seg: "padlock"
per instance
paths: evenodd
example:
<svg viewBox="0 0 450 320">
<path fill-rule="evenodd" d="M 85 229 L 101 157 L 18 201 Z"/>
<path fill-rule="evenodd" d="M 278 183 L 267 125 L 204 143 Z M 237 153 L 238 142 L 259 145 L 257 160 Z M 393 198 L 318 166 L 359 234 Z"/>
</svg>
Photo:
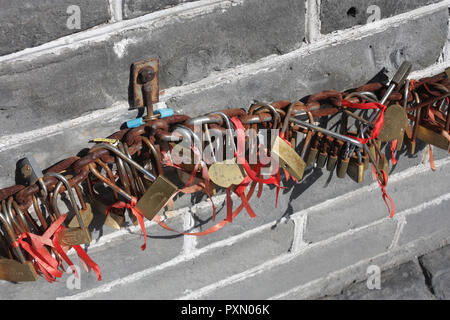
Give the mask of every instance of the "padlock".
<svg viewBox="0 0 450 320">
<path fill-rule="evenodd" d="M 378 139 L 374 139 L 376 140 L 373 140 L 373 145 L 375 148 L 376 154 L 378 154 L 378 160 L 377 167 L 379 170 L 383 170 L 387 174 L 389 175 L 389 170 L 390 172 L 389 165 L 389 161 L 386 157 L 384 153 L 381 152 L 381 143 Z"/>
<path fill-rule="evenodd" d="M 317 156 L 318 152 L 318 148 L 320 143 L 320 141 L 323 136 L 323 134 L 319 132 L 317 132 L 314 136 L 309 150 L 306 159 L 306 165 L 309 166 L 313 165 L 316 161 Z"/>
<path fill-rule="evenodd" d="M 333 144 L 331 148 L 330 154 L 328 158 L 327 165 L 327 170 L 330 171 L 334 171 L 335 168 L 338 160 L 338 156 L 339 152 L 342 148 L 344 144 L 344 142 L 340 140 L 336 139 Z"/>
<path fill-rule="evenodd" d="M 349 156 L 350 150 L 350 144 L 347 143 L 346 146 L 340 156 L 339 159 L 337 166 L 337 176 L 340 178 L 344 178 L 346 175 L 350 160 Z"/>
<path fill-rule="evenodd" d="M 369 156 L 365 150 L 364 151 L 362 155 L 363 163 L 364 167 L 364 171 L 368 169 L 369 168 L 370 160 Z"/>
<path fill-rule="evenodd" d="M 101 148 L 106 149 L 112 152 L 125 161 L 136 168 L 140 172 L 153 182 L 142 197 L 137 202 L 136 206 L 143 214 L 147 219 L 152 220 L 154 217 L 172 197 L 177 192 L 178 188 L 168 179 L 162 176 L 156 177 L 149 172 L 133 160 L 129 158 L 112 145 L 104 144 L 98 144 L 91 149 L 91 152 Z M 131 201 L 131 196 L 118 187 L 115 189 L 128 199 L 128 201 Z M 92 170 L 92 166 L 90 166 L 91 172 Z"/>
<path fill-rule="evenodd" d="M 352 178 L 355 182 L 360 183 L 364 182 L 364 164 L 362 156 L 359 150 L 357 152 L 356 151 L 357 155 L 356 157 L 351 157 L 347 170 L 347 173 L 351 179 Z"/>
<path fill-rule="evenodd" d="M 214 115 L 216 114 L 221 116 L 225 125 L 226 129 L 225 136 L 225 144 L 226 148 L 225 151 L 228 151 L 228 148 L 231 148 L 232 159 L 226 159 L 227 153 L 228 152 L 224 152 L 225 160 L 223 161 L 216 161 L 209 166 L 208 171 L 210 179 L 217 185 L 222 187 L 227 188 L 233 185 L 238 185 L 242 183 L 246 176 L 245 170 L 241 166 L 237 164 L 237 160 L 235 156 L 234 156 L 236 149 L 232 127 L 229 117 L 225 113 L 221 112 L 216 112 L 208 115 Z M 210 136 L 207 135 L 208 141 L 211 144 Z M 206 123 L 206 132 L 210 132 Z M 212 153 L 215 159 L 214 152 Z"/>
<path fill-rule="evenodd" d="M 324 168 L 327 162 L 328 154 L 330 145 L 332 144 L 334 140 L 332 137 L 324 136 L 321 144 L 320 151 L 317 157 L 316 166 L 319 168 Z"/>
<path fill-rule="evenodd" d="M 404 108 L 397 104 L 389 106 L 386 110 L 384 114 L 384 124 L 379 134 L 378 139 L 382 142 L 390 142 L 394 140 L 399 139 L 404 133 L 404 131 L 408 124 L 407 114 Z"/>
<path fill-rule="evenodd" d="M 135 167 L 131 166 L 130 168 L 132 173 L 133 178 L 135 181 L 137 190 L 138 190 L 139 197 L 143 195 L 145 192 L 146 188 L 144 184 Z M 131 155 L 129 149 L 128 144 L 124 142 L 122 145 L 124 150 L 124 154 L 129 158 L 131 158 Z M 144 142 L 150 142 L 148 138 L 144 136 L 142 138 L 143 143 Z M 157 153 L 157 152 L 154 146 L 153 145 L 154 152 Z"/>
<path fill-rule="evenodd" d="M 64 185 L 69 196 L 70 203 L 74 210 L 76 217 L 78 221 L 78 227 L 69 228 L 65 228 L 64 231 L 59 233 L 58 238 L 62 245 L 71 246 L 76 245 L 87 244 L 91 242 L 91 235 L 89 229 L 84 224 L 76 202 L 76 200 L 69 182 L 64 176 L 58 173 L 53 172 L 45 173 L 45 176 L 51 176 L 57 178 L 59 181 L 55 188 L 53 192 L 52 207 L 54 211 L 59 218 L 60 214 L 58 204 L 58 196 L 60 192 L 61 187 Z"/>
<path fill-rule="evenodd" d="M 26 158 L 22 159 L 18 164 L 18 165 L 23 176 L 27 181 L 29 185 L 38 184 L 40 189 L 40 199 L 46 210 L 48 214 L 52 220 L 56 219 L 52 214 L 51 206 L 48 200 L 48 194 L 46 186 L 43 180 L 44 176 L 40 167 L 37 163 L 32 154 L 28 154 Z M 39 208 L 37 213 L 42 215 L 42 211 L 41 213 Z M 43 224 L 45 229 L 46 224 L 47 223 Z"/>
<path fill-rule="evenodd" d="M 85 226 L 89 226 L 91 223 L 93 219 L 93 214 L 91 206 L 91 204 L 84 201 L 83 195 L 81 191 L 80 186 L 74 184 L 74 188 L 78 198 L 81 206 L 80 213 L 83 222 Z M 79 225 L 77 217 L 76 216 L 71 219 L 68 225 L 69 228 L 74 228 L 79 227 Z"/>
<path fill-rule="evenodd" d="M 296 152 L 294 148 L 285 141 L 281 136 L 285 136 L 292 116 L 292 112 L 295 105 L 293 102 L 289 107 L 284 119 L 282 129 L 279 136 L 276 137 L 274 144 L 271 152 L 277 156 L 280 166 L 286 170 L 289 174 L 299 181 L 303 178 L 306 164 L 302 157 Z"/>
<path fill-rule="evenodd" d="M 89 175 L 88 176 L 87 183 L 88 187 L 89 197 L 89 202 L 91 206 L 92 212 L 101 216 L 105 216 L 104 225 L 117 230 L 121 229 L 122 226 L 125 220 L 125 215 L 116 213 L 112 209 L 106 216 L 107 209 L 109 206 L 102 200 L 101 196 L 96 194 L 94 186 L 91 179 Z M 114 176 L 111 170 L 104 162 L 97 158 L 96 162 L 106 173 L 110 180 L 111 181 L 115 181 Z M 113 189 L 113 195 L 116 201 L 118 200 L 117 192 Z"/>
<path fill-rule="evenodd" d="M 37 273 L 31 261 L 27 261 L 20 248 L 12 245 L 15 241 L 16 237 L 12 227 L 9 223 L 7 218 L 6 218 L 4 205 L 2 205 L 2 209 L 0 212 L 0 221 L 3 227 L 5 238 L 8 238 L 9 246 L 14 254 L 17 260 L 10 258 L 0 258 L 0 279 L 8 281 L 15 282 L 36 281 L 38 277 Z"/>
<path fill-rule="evenodd" d="M 137 187 L 137 182 L 136 182 L 132 171 L 128 163 L 127 162 L 123 162 L 123 167 L 125 175 L 124 179 L 125 178 L 129 184 L 130 188 L 130 194 L 135 196 L 138 197 L 139 193 Z M 125 151 L 125 149 L 123 143 L 119 141 L 117 145 L 117 147 L 123 154 L 127 155 L 127 157 L 131 158 Z"/>
<path fill-rule="evenodd" d="M 426 121 L 425 123 L 424 121 L 423 125 L 419 125 L 417 131 L 417 138 L 427 143 L 435 146 L 441 149 L 448 151 L 450 146 L 450 142 L 443 134 L 435 132 L 433 129 L 427 127 Z"/>
</svg>

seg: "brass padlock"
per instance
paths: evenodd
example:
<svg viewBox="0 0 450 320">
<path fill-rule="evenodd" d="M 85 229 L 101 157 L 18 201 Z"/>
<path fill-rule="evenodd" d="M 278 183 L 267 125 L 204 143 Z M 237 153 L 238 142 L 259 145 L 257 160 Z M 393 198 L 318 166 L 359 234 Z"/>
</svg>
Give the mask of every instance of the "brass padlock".
<svg viewBox="0 0 450 320">
<path fill-rule="evenodd" d="M 104 223 L 104 225 L 117 230 L 120 230 L 122 226 L 125 221 L 125 217 L 112 211 L 110 211 L 107 216 L 106 213 L 108 207 L 98 196 L 94 194 L 93 196 L 89 196 L 89 200 L 92 211 L 96 214 L 102 215 L 106 215 Z"/>
<path fill-rule="evenodd" d="M 408 124 L 407 114 L 404 108 L 397 104 L 395 104 L 388 107 L 384 114 L 384 123 L 382 128 L 379 134 L 378 139 L 382 142 L 390 142 L 394 140 L 399 139 L 400 136 L 404 134 L 404 131 Z"/>
<path fill-rule="evenodd" d="M 318 168 L 324 168 L 327 162 L 329 149 L 334 140 L 334 138 L 326 136 L 324 136 L 324 138 L 322 140 L 321 150 L 318 155 L 317 158 L 316 164 Z"/>
<path fill-rule="evenodd" d="M 230 120 L 226 114 L 222 112 L 216 112 L 209 114 L 211 115 L 216 114 L 221 116 L 225 124 L 226 128 L 225 139 L 226 137 L 225 144 L 226 148 L 230 147 L 233 155 L 233 159 L 225 159 L 225 161 L 218 161 L 215 158 L 214 152 L 212 152 L 213 159 L 216 160 L 208 167 L 208 173 L 211 180 L 217 185 L 224 188 L 228 188 L 233 185 L 238 185 L 242 183 L 246 176 L 245 170 L 241 166 L 237 164 L 237 160 L 234 156 L 236 149 L 234 142 L 234 137 Z M 205 131 L 208 141 L 212 146 L 212 142 L 209 134 L 209 130 L 207 125 L 205 122 Z"/>
<path fill-rule="evenodd" d="M 89 175 L 88 178 L 88 185 L 91 204 L 93 211 L 102 215 L 106 215 L 104 222 L 105 225 L 114 229 L 120 229 L 125 221 L 125 217 L 123 214 L 119 214 L 113 211 L 110 211 L 107 216 L 106 213 L 108 207 L 102 199 L 96 194 Z M 111 169 L 104 162 L 97 158 L 96 162 L 106 173 L 110 181 L 115 182 L 115 178 L 113 173 Z M 115 201 L 119 200 L 117 192 L 113 189 L 113 194 Z"/>
<path fill-rule="evenodd" d="M 76 185 L 73 186 L 75 190 L 81 206 L 80 213 L 83 222 L 85 226 L 89 226 L 91 223 L 93 219 L 93 214 L 92 209 L 90 203 L 86 203 L 84 200 L 83 195 L 81 191 L 80 186 Z M 69 228 L 74 228 L 79 227 L 79 225 L 77 217 L 76 216 L 71 219 L 68 225 Z"/>
<path fill-rule="evenodd" d="M 303 177 L 306 166 L 306 164 L 302 157 L 283 139 L 279 136 L 277 136 L 272 147 L 271 152 L 278 157 L 279 164 L 283 168 L 292 176 L 299 181 L 304 178 Z M 281 134 L 285 136 L 289 123 L 290 119 L 292 115 L 292 110 L 295 104 L 291 104 L 289 107 L 283 123 Z M 275 128 L 277 126 L 274 124 Z"/>
<path fill-rule="evenodd" d="M 362 155 L 363 160 L 364 170 L 367 170 L 369 168 L 370 160 L 369 156 L 366 152 L 365 150 L 364 153 Z"/>
<path fill-rule="evenodd" d="M 337 167 L 337 174 L 338 178 L 345 178 L 350 161 L 349 152 L 350 154 L 350 144 L 346 143 L 346 147 L 344 149 L 338 162 Z"/>
<path fill-rule="evenodd" d="M 341 141 L 336 139 L 331 148 L 330 154 L 328 158 L 327 165 L 327 170 L 329 171 L 333 171 L 336 167 L 336 163 L 337 165 L 339 151 L 341 150 L 343 145 L 344 145 L 344 142 Z"/>
<path fill-rule="evenodd" d="M 431 129 L 426 127 L 426 126 L 425 122 L 424 125 L 419 125 L 418 127 L 417 134 L 417 138 L 427 143 L 437 147 L 444 150 L 448 151 L 450 146 L 450 142 L 445 136 L 440 133 L 438 133 Z"/>
<path fill-rule="evenodd" d="M 191 177 L 191 173 L 185 172 L 184 170 L 178 169 L 176 170 L 178 177 L 182 183 L 186 185 L 190 179 Z M 212 195 L 216 195 L 217 193 L 217 191 L 214 183 L 210 183 L 209 186 L 209 194 Z M 194 177 L 194 179 L 191 184 L 191 185 L 195 185 L 201 183 L 199 182 L 203 181 L 196 177 Z"/>
<path fill-rule="evenodd" d="M 5 238 L 8 237 L 9 246 L 14 254 L 17 260 L 10 258 L 4 258 L 0 257 L 0 279 L 8 281 L 15 282 L 36 281 L 38 277 L 37 273 L 31 261 L 27 261 L 20 248 L 21 247 L 15 247 L 11 244 L 15 243 L 16 237 L 12 227 L 8 221 L 5 212 L 5 206 L 3 202 L 2 209 L 3 212 L 0 212 L 0 221 L 3 226 L 5 233 Z"/>
<path fill-rule="evenodd" d="M 358 150 L 358 156 L 356 157 L 351 157 L 347 170 L 347 173 L 351 179 L 352 178 L 355 182 L 359 183 L 362 183 L 364 180 L 364 171 L 365 171 L 364 167 L 364 163 L 361 155 Z"/>
<path fill-rule="evenodd" d="M 377 167 L 379 170 L 383 170 L 387 174 L 389 175 L 390 168 L 389 167 L 389 161 L 386 157 L 384 153 L 381 152 L 381 141 L 378 140 L 378 139 L 374 139 L 376 140 L 373 140 L 373 145 L 377 155 L 378 153 L 378 160 Z"/>
<path fill-rule="evenodd" d="M 91 151 L 104 148 L 114 153 L 133 166 L 153 182 L 149 188 L 147 189 L 145 193 L 137 203 L 136 207 L 141 210 L 143 214 L 147 219 L 152 220 L 154 217 L 173 196 L 177 192 L 178 188 L 166 178 L 162 176 L 158 176 L 157 178 L 133 160 L 129 158 L 112 145 L 104 144 L 98 144 L 91 149 Z M 118 192 L 122 194 L 129 201 L 131 201 L 131 196 L 127 193 L 109 181 L 109 185 Z M 105 178 L 95 170 L 95 166 L 91 163 L 89 166 L 92 172 L 97 176 L 97 174 L 103 179 Z"/>
<path fill-rule="evenodd" d="M 316 161 L 317 156 L 318 152 L 318 147 L 323 134 L 319 132 L 317 132 L 313 138 L 310 149 L 309 148 L 308 154 L 306 160 L 306 165 L 308 166 L 313 165 Z"/>
<path fill-rule="evenodd" d="M 92 241 L 90 232 L 88 228 L 84 224 L 78 208 L 74 194 L 69 182 L 63 175 L 54 172 L 50 172 L 45 174 L 45 176 L 52 176 L 58 179 L 59 181 L 55 188 L 53 192 L 52 205 L 53 210 L 59 218 L 60 214 L 58 204 L 58 196 L 60 192 L 61 187 L 64 185 L 69 196 L 70 202 L 74 210 L 78 223 L 79 227 L 65 228 L 63 232 L 59 233 L 58 239 L 59 239 L 62 245 L 71 246 L 76 245 L 87 244 Z"/>
</svg>

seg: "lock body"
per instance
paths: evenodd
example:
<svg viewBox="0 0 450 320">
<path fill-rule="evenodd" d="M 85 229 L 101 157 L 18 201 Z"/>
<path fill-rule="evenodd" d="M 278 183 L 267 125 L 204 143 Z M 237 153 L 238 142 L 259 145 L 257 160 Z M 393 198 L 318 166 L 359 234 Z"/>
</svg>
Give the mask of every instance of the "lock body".
<svg viewBox="0 0 450 320">
<path fill-rule="evenodd" d="M 217 185 L 224 188 L 228 188 L 232 185 L 238 185 L 246 178 L 245 170 L 240 166 L 236 162 L 235 158 L 230 161 L 220 162 L 213 163 L 208 169 L 209 176 L 211 180 Z"/>
<path fill-rule="evenodd" d="M 275 154 L 278 158 L 279 163 L 281 167 L 288 171 L 289 174 L 295 178 L 300 181 L 303 177 L 306 166 L 305 162 L 299 154 L 285 141 L 281 137 L 277 137 L 272 148 L 272 154 Z"/>
<path fill-rule="evenodd" d="M 6 259 L 0 258 L 0 279 L 13 282 L 22 282 L 35 281 L 39 278 L 35 270 L 31 261 L 26 261 L 22 263 L 12 259 Z"/>
<path fill-rule="evenodd" d="M 156 179 L 147 190 L 140 200 L 137 202 L 136 206 L 142 213 L 147 219 L 152 220 L 156 214 L 160 211 L 167 202 L 177 191 L 177 186 L 176 186 L 166 178 L 160 175 Z"/>
</svg>

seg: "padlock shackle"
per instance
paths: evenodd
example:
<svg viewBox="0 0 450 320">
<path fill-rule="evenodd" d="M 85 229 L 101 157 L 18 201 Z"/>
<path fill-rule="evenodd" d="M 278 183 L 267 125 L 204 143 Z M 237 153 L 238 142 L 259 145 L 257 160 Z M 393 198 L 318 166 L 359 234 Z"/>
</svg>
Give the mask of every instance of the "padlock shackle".
<svg viewBox="0 0 450 320">
<path fill-rule="evenodd" d="M 129 158 L 119 150 L 113 146 L 109 144 L 98 144 L 91 148 L 91 151 L 94 151 L 98 149 L 107 149 L 107 150 L 112 152 L 118 156 L 123 160 L 134 167 L 148 178 L 153 182 L 156 178 L 154 175 L 149 172 L 139 164 L 130 158 Z"/>
<path fill-rule="evenodd" d="M 18 221 L 17 220 L 13 213 L 12 208 L 12 203 L 15 202 L 13 197 L 9 197 L 7 203 L 6 207 L 7 215 L 7 219 L 9 215 L 10 220 L 11 218 L 10 224 L 13 225 L 13 221 L 16 226 L 17 226 L 21 233 L 28 232 L 30 232 L 26 219 L 23 213 L 20 209 L 17 213 L 17 210 L 18 206 L 15 206 L 15 210 L 21 221 L 21 224 L 16 222 Z"/>
<path fill-rule="evenodd" d="M 161 164 L 161 160 L 155 146 L 154 145 L 147 137 L 143 136 L 142 139 L 142 141 L 146 144 L 155 160 L 157 168 L 158 173 L 159 175 L 163 175 L 163 169 Z"/>
<path fill-rule="evenodd" d="M 184 125 L 180 124 L 176 125 L 173 132 L 177 132 L 177 129 L 180 134 L 181 134 L 183 141 L 184 139 L 189 140 L 190 144 L 190 146 L 201 146 L 202 144 L 199 137 L 188 127 Z M 192 136 L 193 140 L 192 142 L 191 138 Z"/>
<path fill-rule="evenodd" d="M 220 119 L 212 118 L 209 116 L 215 113 L 210 113 L 210 114 L 189 119 L 183 124 L 197 126 L 201 126 L 205 124 L 217 124 L 222 125 L 223 123 L 224 122 Z"/>
<path fill-rule="evenodd" d="M 351 93 L 345 97 L 345 100 L 347 100 L 353 97 L 357 97 L 371 102 L 379 102 L 378 98 L 373 92 L 367 91 L 363 91 L 361 92 L 355 92 Z"/>
<path fill-rule="evenodd" d="M 295 118 L 291 118 L 290 121 L 296 124 L 307 128 L 308 129 L 315 131 L 320 132 L 326 135 L 336 138 L 354 145 L 359 148 L 363 148 L 363 144 L 356 140 L 352 138 L 334 132 L 320 127 L 303 121 Z"/>
<path fill-rule="evenodd" d="M 6 204 L 4 200 L 3 200 L 1 205 L 2 209 L 1 211 L 0 209 L 0 221 L 4 227 L 8 236 L 10 239 L 10 245 L 16 257 L 21 263 L 25 263 L 25 258 L 20 248 L 12 245 L 16 240 L 16 236 L 13 228 L 11 224 L 8 222 L 6 208 Z"/>
<path fill-rule="evenodd" d="M 55 188 L 54 192 L 53 193 L 53 208 L 58 216 L 60 216 L 59 207 L 58 209 L 57 200 L 58 196 L 60 188 L 61 188 L 63 184 L 68 194 L 79 223 L 80 228 L 84 229 L 85 227 L 81 217 L 77 203 L 72 189 L 69 182 L 62 174 L 54 172 L 49 172 L 44 175 L 44 176 L 48 176 L 57 178 L 60 181 Z"/>
<path fill-rule="evenodd" d="M 275 129 L 278 127 L 278 123 L 280 119 L 279 114 L 277 110 L 273 105 L 267 104 L 263 102 L 257 102 L 251 106 L 248 112 L 249 115 L 253 115 L 255 113 L 262 110 L 268 110 L 270 111 L 272 115 L 273 125 L 273 129 Z"/>
<path fill-rule="evenodd" d="M 95 163 L 91 163 L 88 165 L 91 173 L 95 176 L 102 182 L 106 184 L 110 187 L 116 192 L 120 194 L 129 201 L 133 200 L 131 195 L 130 195 L 125 191 L 119 187 L 114 183 L 112 181 L 105 177 L 99 172 L 98 171 L 95 166 Z"/>
<path fill-rule="evenodd" d="M 291 120 L 292 115 L 292 111 L 295 104 L 293 103 L 292 102 L 289 106 L 284 119 L 281 131 L 280 133 L 283 134 L 285 134 L 287 130 L 289 123 L 290 118 Z"/>
</svg>

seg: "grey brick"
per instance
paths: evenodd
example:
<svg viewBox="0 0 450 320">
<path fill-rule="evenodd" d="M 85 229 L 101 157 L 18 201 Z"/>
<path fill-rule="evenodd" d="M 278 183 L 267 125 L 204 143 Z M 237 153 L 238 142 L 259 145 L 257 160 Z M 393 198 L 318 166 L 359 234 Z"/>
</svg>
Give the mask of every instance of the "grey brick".
<svg viewBox="0 0 450 320">
<path fill-rule="evenodd" d="M 335 203 L 332 209 L 328 208 L 319 211 L 313 212 L 308 215 L 307 225 L 305 233 L 305 242 L 312 242 L 320 241 L 347 230 L 356 228 L 386 217 L 388 214 L 386 206 L 381 197 L 381 193 L 378 189 L 373 191 L 362 193 L 347 200 Z M 387 190 L 394 202 L 397 214 L 403 210 L 417 206 L 428 200 L 441 196 L 444 190 L 448 187 L 448 182 L 450 177 L 449 164 L 440 168 L 435 172 L 429 171 L 421 174 L 417 174 L 401 181 L 388 184 Z M 366 173 L 366 178 L 373 183 L 368 169 Z M 420 186 L 428 185 L 426 193 Z M 407 158 L 400 158 L 401 162 Z"/>
<path fill-rule="evenodd" d="M 147 229 L 147 250 L 142 252 L 140 246 L 145 242 L 140 233 L 127 235 L 123 238 L 116 239 L 102 246 L 87 251 L 92 260 L 98 264 L 102 273 L 102 281 L 98 282 L 94 272 L 87 273 L 82 267 L 76 254 L 69 256 L 73 263 L 81 268 L 81 289 L 70 289 L 65 285 L 70 274 L 65 274 L 57 283 L 48 283 L 42 278 L 35 282 L 29 283 L 9 283 L 4 281 L 0 281 L 1 295 L 2 299 L 54 299 L 60 297 L 75 295 L 81 291 L 88 290 L 109 282 L 120 279 L 132 273 L 141 271 L 141 270 L 159 265 L 170 260 L 180 254 L 183 244 L 183 236 L 174 235 L 170 232 L 163 229 L 159 226 L 153 226 Z M 182 228 L 183 224 L 182 217 L 178 217 L 171 220 L 171 224 L 177 228 Z M 94 233 L 93 235 L 94 243 L 98 236 Z"/>
<path fill-rule="evenodd" d="M 281 99 L 296 100 L 306 95 L 329 89 L 341 90 L 359 86 L 375 76 L 383 67 L 387 68 L 392 75 L 404 59 L 412 62 L 415 70 L 420 70 L 436 62 L 446 41 L 448 16 L 447 10 L 442 10 L 415 20 L 411 20 L 405 23 L 354 41 L 339 44 L 309 53 L 295 54 L 272 59 L 277 62 L 264 67 L 264 71 L 253 71 L 249 75 L 235 80 L 236 73 L 229 75 L 229 79 L 220 84 L 209 87 L 206 84 L 200 95 L 196 89 L 182 96 L 172 98 L 167 102 L 181 112 L 198 113 L 198 106 L 208 106 L 208 110 L 220 108 L 224 106 L 235 107 L 247 106 L 253 99 L 261 101 L 275 101 Z M 427 46 L 417 46 L 422 41 L 427 41 Z M 240 72 L 247 73 L 247 69 Z"/>
<path fill-rule="evenodd" d="M 321 22 L 321 31 L 324 35 L 334 31 L 349 28 L 358 25 L 363 25 L 367 23 L 369 18 L 375 13 L 371 10 L 368 10 L 371 5 L 379 6 L 381 18 L 387 18 L 396 15 L 433 3 L 436 3 L 442 0 L 397 0 L 399 1 L 383 0 L 323 0 L 321 3 L 321 10 L 320 14 Z"/>
<path fill-rule="evenodd" d="M 202 299 L 230 299 L 241 296 L 245 291 L 245 298 L 250 300 L 255 299 L 266 299 L 285 292 L 291 289 L 309 282 L 326 276 L 330 273 L 341 269 L 386 251 L 395 232 L 395 226 L 389 223 L 384 223 L 359 231 L 349 235 L 337 241 L 331 242 L 324 246 L 316 247 L 309 250 L 296 257 L 287 263 L 278 265 L 262 272 L 255 273 L 255 275 L 236 283 L 218 289 Z"/>
<path fill-rule="evenodd" d="M 123 15 L 124 19 L 128 19 L 137 17 L 142 15 L 160 10 L 169 8 L 183 3 L 195 1 L 196 0 L 124 0 L 123 5 Z"/>
<path fill-rule="evenodd" d="M 439 299 L 449 300 L 450 296 L 450 245 L 445 247 L 437 250 L 427 254 L 419 258 L 421 265 L 431 280 L 430 284 L 433 290 L 436 297 Z"/>
<path fill-rule="evenodd" d="M 423 237 L 427 237 L 435 233 L 442 231 L 450 230 L 450 223 L 448 216 L 450 200 L 447 200 L 442 202 L 438 205 L 425 209 L 419 213 L 407 216 L 406 220 L 406 224 L 399 240 L 399 245 L 403 245 L 410 242 Z"/>
<path fill-rule="evenodd" d="M 281 58 L 263 71 L 252 73 L 236 79 L 235 74 L 226 76 L 219 84 L 212 86 L 199 86 L 197 90 L 172 94 L 167 104 L 178 112 L 194 116 L 225 107 L 243 107 L 255 98 L 261 101 L 273 101 L 279 99 L 294 99 L 326 89 L 336 89 L 341 90 L 358 86 L 369 80 L 385 66 L 393 73 L 399 62 L 395 57 L 400 53 L 414 64 L 415 69 L 421 69 L 436 61 L 446 40 L 447 31 L 447 12 L 439 12 L 367 37 L 314 52 L 308 55 L 294 54 Z M 127 99 L 128 74 L 129 62 L 150 56 L 144 53 L 148 48 L 129 46 L 127 59 L 110 58 L 111 52 L 101 45 L 97 44 L 79 49 L 71 54 L 36 61 L 32 64 L 23 62 L 12 65 L 3 65 L 3 73 L 0 77 L 0 118 L 8 120 L 1 123 L 0 134 L 9 134 L 33 129 L 78 116 L 85 112 L 111 105 L 114 101 Z M 3 187 L 13 181 L 15 163 L 28 150 L 39 153 L 45 167 L 66 156 L 70 156 L 82 144 L 86 145 L 87 139 L 105 136 L 116 130 L 121 121 L 134 117 L 136 112 L 116 115 L 112 114 L 99 125 L 80 126 L 81 130 L 71 129 L 46 139 L 50 144 L 43 143 L 38 146 L 33 143 L 4 151 L 0 167 Z M 298 198 L 311 184 L 307 182 L 295 188 L 293 199 Z M 319 171 L 310 176 L 308 181 L 315 181 L 324 174 Z M 428 47 L 416 46 L 419 39 L 427 39 Z M 349 188 L 354 184 L 346 179 L 339 183 Z M 167 60 L 162 59 L 162 70 L 167 70 Z M 417 163 L 414 159 L 403 158 L 400 164 L 409 161 Z M 11 74 L 20 70 L 24 71 L 24 76 Z M 332 195 L 339 192 L 328 188 Z M 110 44 L 120 40 L 117 36 Z M 56 143 L 61 150 L 52 147 Z M 368 54 L 361 54 L 365 49 Z M 136 51 L 142 52 L 140 57 Z M 366 68 L 354 67 L 362 65 Z"/>
<path fill-rule="evenodd" d="M 6 120 L 0 129 L 0 135 L 30 130 L 76 117 L 89 111 L 109 107 L 117 101 L 128 101 L 129 74 L 131 62 L 152 57 L 161 57 L 160 77 L 162 89 L 201 79 L 213 72 L 256 60 L 268 55 L 285 53 L 297 48 L 301 45 L 304 33 L 303 11 L 304 7 L 303 1 L 283 0 L 278 2 L 255 0 L 246 0 L 236 5 L 225 1 L 202 10 L 184 11 L 177 15 L 160 17 L 144 25 L 136 25 L 125 30 L 116 32 L 102 41 L 99 40 L 77 48 L 64 50 L 59 54 L 46 54 L 30 61 L 5 62 L 0 64 L 0 119 Z M 207 104 L 201 108 L 206 110 Z"/>
<path fill-rule="evenodd" d="M 428 289 L 425 282 L 425 278 L 420 267 L 417 262 L 411 261 L 399 266 L 382 272 L 380 276 L 381 280 L 380 289 L 375 289 L 369 290 L 366 282 L 361 282 L 344 289 L 341 294 L 331 298 L 333 299 L 344 300 L 430 300 L 435 298 Z"/>
<path fill-rule="evenodd" d="M 108 0 L 42 0 L 38 1 L 28 0 L 19 0 L 15 1 L 1 0 L 0 5 L 1 9 L 0 14 L 0 55 L 6 54 L 21 50 L 30 47 L 34 47 L 55 39 L 108 22 L 110 18 Z M 80 8 L 80 29 L 69 29 L 66 22 L 73 13 L 67 13 L 68 6 L 75 5 Z"/>
<path fill-rule="evenodd" d="M 286 252 L 290 247 L 293 230 L 292 222 L 281 224 L 275 229 L 255 235 L 228 246 L 212 250 L 194 259 L 176 265 L 134 282 L 113 288 L 111 291 L 96 295 L 94 299 L 129 299 L 175 299 L 191 291 L 216 282 L 228 276 L 244 271 L 269 259 Z"/>
</svg>

